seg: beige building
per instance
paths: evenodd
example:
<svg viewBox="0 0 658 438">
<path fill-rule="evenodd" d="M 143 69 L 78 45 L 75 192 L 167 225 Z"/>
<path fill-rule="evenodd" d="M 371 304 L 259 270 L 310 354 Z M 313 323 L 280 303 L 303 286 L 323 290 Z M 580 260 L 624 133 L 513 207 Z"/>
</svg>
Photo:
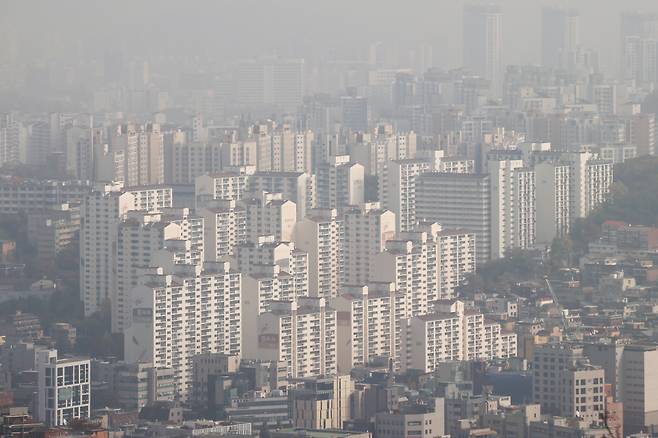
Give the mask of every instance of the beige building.
<svg viewBox="0 0 658 438">
<path fill-rule="evenodd" d="M 495 430 L 499 436 L 507 438 L 534 438 L 530 434 L 530 426 L 532 422 L 540 421 L 541 417 L 540 415 L 541 409 L 540 405 L 536 404 L 527 404 L 519 406 L 499 406 L 498 412 L 488 412 L 483 414 L 481 420 L 482 426 Z"/>
<path fill-rule="evenodd" d="M 299 387 L 289 390 L 290 407 L 293 426 L 300 429 L 342 429 L 345 421 L 351 420 L 351 408 L 350 399 L 355 387 L 350 375 L 338 375 L 331 378 L 304 381 Z"/>
<path fill-rule="evenodd" d="M 191 357 L 192 365 L 192 391 L 190 401 L 194 406 L 203 407 L 207 406 L 208 396 L 208 388 L 209 376 L 214 375 L 225 375 L 235 373 L 239 370 L 240 364 L 240 360 L 239 356 L 222 353 L 201 353 Z"/>
<path fill-rule="evenodd" d="M 175 397 L 175 387 L 173 370 L 168 368 L 157 368 L 149 363 L 136 363 L 134 364 L 125 364 L 119 365 L 115 372 L 114 380 L 117 402 L 126 409 L 136 410 L 140 409 L 149 403 L 153 403 L 157 401 L 173 401 Z"/>
</svg>

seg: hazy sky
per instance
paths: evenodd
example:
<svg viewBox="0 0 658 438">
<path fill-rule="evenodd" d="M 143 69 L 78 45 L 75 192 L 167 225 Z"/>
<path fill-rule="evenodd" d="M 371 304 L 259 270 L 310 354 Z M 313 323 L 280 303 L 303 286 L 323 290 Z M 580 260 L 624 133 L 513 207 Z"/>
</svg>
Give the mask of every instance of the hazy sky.
<svg viewBox="0 0 658 438">
<path fill-rule="evenodd" d="M 375 41 L 426 41 L 434 45 L 434 64 L 445 67 L 455 67 L 461 63 L 461 11 L 465 1 L 459 0 L 162 0 L 0 0 L 0 36 L 9 34 L 15 51 L 37 57 L 66 54 L 74 59 L 78 53 L 102 52 L 108 48 L 128 49 L 133 52 L 166 54 L 176 50 L 222 56 L 252 56 L 275 51 L 283 55 L 300 49 L 325 57 L 331 48 L 362 48 Z M 604 67 L 617 66 L 619 11 L 634 9 L 658 13 L 658 0 L 568 0 L 554 1 L 528 0 L 498 0 L 504 11 L 505 63 L 539 63 L 540 6 L 560 4 L 575 7 L 581 10 L 583 44 L 601 49 L 601 60 Z"/>
</svg>

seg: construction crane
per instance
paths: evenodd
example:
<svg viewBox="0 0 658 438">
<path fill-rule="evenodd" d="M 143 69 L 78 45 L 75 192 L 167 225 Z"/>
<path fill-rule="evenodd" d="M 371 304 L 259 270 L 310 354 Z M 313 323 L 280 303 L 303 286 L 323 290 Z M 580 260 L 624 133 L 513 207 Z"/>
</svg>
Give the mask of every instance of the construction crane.
<svg viewBox="0 0 658 438">
<path fill-rule="evenodd" d="M 545 276 L 544 279 L 550 294 L 554 302 L 557 307 L 560 314 L 563 332 L 564 332 L 565 336 L 569 337 L 569 330 L 571 326 L 568 319 L 565 314 L 565 313 L 560 304 L 556 294 L 547 276 Z"/>
</svg>

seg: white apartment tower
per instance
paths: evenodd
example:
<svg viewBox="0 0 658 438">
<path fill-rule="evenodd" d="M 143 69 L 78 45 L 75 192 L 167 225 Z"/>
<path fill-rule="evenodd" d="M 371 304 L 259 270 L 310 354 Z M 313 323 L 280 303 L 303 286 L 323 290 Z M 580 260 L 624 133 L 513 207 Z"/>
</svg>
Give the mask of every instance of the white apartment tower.
<svg viewBox="0 0 658 438">
<path fill-rule="evenodd" d="M 394 357 L 395 353 L 398 320 L 395 313 L 396 291 L 394 283 L 376 283 L 372 282 L 364 286 L 345 286 L 342 294 L 331 300 L 331 306 L 337 311 L 337 366 L 339 374 L 348 373 L 355 367 L 366 366 L 373 361 L 383 359 L 387 362 L 389 358 Z"/>
<path fill-rule="evenodd" d="M 427 161 L 412 159 L 405 160 L 396 160 L 388 162 L 384 171 L 379 180 L 379 197 L 383 207 L 395 213 L 397 220 L 397 228 L 398 232 L 410 231 L 416 226 L 417 218 L 426 219 L 417 215 L 416 200 L 416 192 L 417 180 L 422 173 L 429 171 L 430 165 Z"/>
<path fill-rule="evenodd" d="M 209 175 L 202 175 L 196 178 L 195 183 L 195 195 L 197 202 L 202 202 L 215 199 L 234 200 L 238 201 L 244 199 L 248 188 L 248 180 L 249 176 L 247 172 L 237 171 L 228 171 L 219 174 Z"/>
<path fill-rule="evenodd" d="M 496 259 L 505 257 L 508 251 L 516 248 L 525 249 L 532 247 L 535 241 L 535 172 L 523 167 L 523 160 L 488 160 L 488 171 L 490 179 L 491 239 L 491 258 Z"/>
<path fill-rule="evenodd" d="M 395 238 L 396 232 L 396 225 L 395 214 L 389 210 L 381 209 L 378 203 L 366 203 L 363 208 L 355 207 L 349 208 L 344 212 L 345 232 L 345 283 L 351 285 L 364 285 L 370 280 L 370 269 L 371 259 L 384 250 L 387 241 Z"/>
<path fill-rule="evenodd" d="M 485 319 L 484 314 L 472 309 L 466 309 L 463 302 L 454 300 L 443 300 L 435 304 L 433 313 L 415 316 L 405 322 L 401 336 L 402 352 L 401 366 L 403 371 L 410 369 L 418 369 L 424 372 L 433 372 L 441 362 L 456 360 L 490 360 L 496 358 L 515 357 L 517 353 L 516 334 L 501 331 L 500 324 Z"/>
<path fill-rule="evenodd" d="M 345 269 L 344 260 L 345 243 L 344 238 L 344 220 L 339 217 L 336 210 L 325 210 L 318 209 L 310 211 L 308 215 L 296 224 L 293 239 L 296 247 L 308 253 L 309 261 L 309 296 L 329 298 L 336 296 L 344 280 Z"/>
<path fill-rule="evenodd" d="M 124 336 L 125 361 L 129 363 L 148 362 L 157 368 L 173 368 L 176 390 L 183 401 L 192 394 L 192 358 L 199 353 L 222 353 L 240 356 L 242 349 L 241 301 L 242 275 L 232 270 L 228 262 L 207 262 L 202 265 L 191 265 L 175 264 L 172 255 L 161 252 L 153 264 L 163 266 L 143 271 L 139 284 L 132 292 L 134 302 L 131 323 Z"/>
<path fill-rule="evenodd" d="M 172 188 L 158 187 L 144 187 L 129 191 L 123 191 L 120 185 L 107 185 L 97 189 L 84 198 L 81 209 L 80 252 L 80 287 L 81 299 L 84 304 L 85 315 L 90 315 L 100 310 L 102 306 L 109 303 L 113 296 L 116 286 L 116 278 L 115 271 L 116 263 L 117 231 L 120 220 L 131 210 L 155 211 L 172 206 Z"/>
<path fill-rule="evenodd" d="M 296 204 L 297 208 L 297 218 L 303 218 L 309 210 L 316 207 L 316 178 L 313 174 L 298 172 L 255 172 L 249 179 L 249 190 L 254 193 L 264 192 L 275 193 L 281 193 L 284 199 L 290 200 Z"/>
<path fill-rule="evenodd" d="M 317 206 L 324 209 L 339 208 L 354 205 L 360 206 L 364 204 L 365 173 L 364 168 L 361 164 L 351 162 L 349 154 L 339 156 L 331 157 L 331 162 L 322 163 L 318 166 L 316 175 L 317 179 Z"/>
<path fill-rule="evenodd" d="M 284 199 L 281 193 L 273 193 L 262 192 L 256 193 L 254 197 L 244 201 L 247 223 L 247 237 L 249 241 L 255 241 L 261 236 L 266 236 L 270 235 L 274 236 L 275 240 L 287 242 L 292 241 L 294 228 L 297 221 L 297 209 L 295 203 L 289 200 Z"/>
<path fill-rule="evenodd" d="M 139 281 L 140 270 L 152 267 L 152 255 L 165 248 L 173 254 L 175 263 L 192 264 L 202 264 L 204 257 L 203 219 L 191 215 L 188 209 L 162 209 L 163 213 L 151 213 L 140 211 L 128 212 L 126 218 L 119 223 L 116 247 L 116 284 L 112 299 L 111 325 L 113 333 L 122 333 L 130 323 L 133 300 L 130 294 Z"/>
<path fill-rule="evenodd" d="M 258 354 L 257 359 L 283 362 L 287 364 L 289 378 L 299 378 L 335 375 L 337 371 L 336 354 L 336 311 L 326 305 L 324 298 L 306 298 L 293 302 L 271 302 L 269 311 L 259 315 L 257 327 L 250 327 L 250 333 L 244 333 L 245 338 L 257 342 Z"/>
<path fill-rule="evenodd" d="M 536 224 L 537 244 L 550 244 L 555 237 L 561 237 L 567 235 L 571 221 L 571 177 L 570 166 L 566 163 L 559 163 L 543 162 L 535 166 L 536 178 L 536 199 L 541 199 L 536 208 Z"/>
<path fill-rule="evenodd" d="M 219 199 L 200 202 L 197 209 L 197 214 L 203 218 L 204 230 L 204 252 L 206 261 L 220 261 L 225 260 L 232 255 L 235 247 L 247 241 L 247 214 L 245 209 L 234 200 L 223 200 Z"/>
</svg>

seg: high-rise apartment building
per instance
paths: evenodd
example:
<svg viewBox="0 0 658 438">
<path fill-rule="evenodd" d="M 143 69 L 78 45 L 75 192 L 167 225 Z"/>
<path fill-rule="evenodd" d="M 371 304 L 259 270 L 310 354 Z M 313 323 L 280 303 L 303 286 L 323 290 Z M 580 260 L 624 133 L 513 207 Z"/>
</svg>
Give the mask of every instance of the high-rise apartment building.
<svg viewBox="0 0 658 438">
<path fill-rule="evenodd" d="M 317 180 L 316 179 L 317 193 L 317 208 L 329 209 L 345 207 L 354 205 L 361 206 L 364 204 L 365 192 L 365 176 L 364 167 L 360 164 L 352 162 L 349 156 L 333 156 L 331 162 L 321 163 L 316 170 Z"/>
<path fill-rule="evenodd" d="M 98 173 L 103 176 L 105 180 L 116 181 L 122 181 L 126 187 L 145 185 L 160 184 L 164 183 L 164 137 L 158 124 L 152 123 L 140 126 L 128 124 L 119 125 L 110 132 L 109 141 L 110 149 L 106 160 L 101 160 L 98 165 L 103 167 Z"/>
<path fill-rule="evenodd" d="M 368 101 L 367 97 L 347 96 L 341 97 L 342 121 L 343 126 L 347 129 L 358 132 L 364 132 L 368 130 L 370 117 Z"/>
<path fill-rule="evenodd" d="M 491 252 L 491 219 L 490 196 L 490 179 L 489 175 L 449 173 L 425 173 L 418 178 L 416 192 L 416 216 L 422 221 L 436 221 L 447 229 L 462 229 L 475 234 L 476 242 L 476 258 L 477 264 L 482 264 L 489 260 Z"/>
<path fill-rule="evenodd" d="M 474 73 L 490 81 L 493 93 L 498 96 L 501 91 L 503 75 L 502 51 L 503 39 L 502 31 L 503 25 L 503 18 L 501 10 L 495 5 L 476 5 L 472 4 L 464 6 L 463 17 L 463 65 Z"/>
<path fill-rule="evenodd" d="M 511 249 L 526 249 L 532 247 L 535 242 L 535 213 L 536 209 L 535 190 L 535 172 L 522 166 L 523 160 L 489 159 L 488 164 L 488 169 L 490 185 L 491 250 L 491 259 L 504 258 Z"/>
<path fill-rule="evenodd" d="M 512 333 L 502 333 L 500 324 L 485 320 L 484 314 L 464 307 L 464 303 L 460 301 L 443 301 L 435 305 L 436 312 L 414 316 L 405 322 L 401 335 L 402 352 L 401 357 L 401 364 L 402 370 L 417 369 L 423 372 L 433 372 L 441 362 L 460 360 L 476 360 L 480 359 L 489 360 L 494 358 L 515 357 L 517 352 L 516 345 L 516 335 Z"/>
<path fill-rule="evenodd" d="M 278 361 L 286 364 L 289 378 L 298 378 L 336 375 L 336 323 L 336 311 L 326 305 L 324 298 L 301 298 L 294 302 L 285 301 L 270 303 L 269 310 L 258 317 L 258 323 L 256 327 L 250 325 L 249 332 L 244 333 L 245 338 L 257 343 L 257 359 Z"/>
<path fill-rule="evenodd" d="M 430 167 L 429 163 L 423 160 L 411 159 L 399 160 L 389 161 L 379 179 L 379 197 L 383 207 L 395 213 L 397 220 L 397 230 L 400 232 L 410 231 L 415 228 L 418 220 L 429 219 L 417 214 L 417 182 L 421 174 L 428 171 Z"/>
<path fill-rule="evenodd" d="M 337 367 L 339 373 L 348 373 L 355 367 L 366 366 L 375 360 L 387 360 L 395 356 L 396 338 L 398 331 L 397 327 L 400 323 L 395 314 L 396 289 L 394 284 L 384 282 L 378 283 L 372 282 L 362 286 L 344 286 L 344 293 L 331 300 L 331 306 L 337 311 Z"/>
<path fill-rule="evenodd" d="M 296 172 L 256 172 L 249 177 L 249 190 L 254 193 L 264 192 L 275 193 L 281 193 L 284 199 L 290 200 L 296 204 L 297 208 L 297 218 L 303 218 L 309 209 L 316 208 L 317 203 L 316 176 L 308 173 Z"/>
<path fill-rule="evenodd" d="M 206 261 L 221 261 L 225 260 L 232 255 L 235 247 L 247 241 L 247 215 L 244 207 L 234 200 L 225 200 L 219 199 L 206 201 L 197 206 L 197 214 L 203 218 L 204 230 L 204 253 Z"/>
<path fill-rule="evenodd" d="M 240 170 L 238 171 L 229 171 L 217 174 L 209 175 L 202 175 L 196 178 L 195 183 L 195 195 L 197 203 L 209 200 L 216 200 L 218 199 L 239 201 L 245 198 L 248 187 L 248 183 L 249 175 Z"/>
<path fill-rule="evenodd" d="M 281 193 L 273 193 L 261 192 L 255 194 L 255 196 L 243 202 L 245 209 L 247 224 L 247 239 L 250 241 L 257 241 L 260 236 L 274 236 L 275 241 L 292 242 L 294 228 L 297 221 L 297 211 L 295 203 L 289 200 L 284 199 Z"/>
<path fill-rule="evenodd" d="M 192 358 L 199 353 L 221 353 L 240 355 L 242 348 L 241 302 L 242 284 L 242 275 L 232 270 L 229 262 L 207 262 L 203 264 L 176 264 L 170 254 L 164 254 L 152 262 L 157 267 L 142 271 L 139 284 L 132 292 L 134 301 L 130 324 L 124 335 L 124 351 L 126 363 L 134 363 L 144 361 L 152 363 L 156 368 L 164 367 L 173 369 L 176 390 L 182 400 L 186 400 L 192 393 Z"/>
<path fill-rule="evenodd" d="M 314 209 L 310 211 L 305 218 L 296 223 L 293 238 L 296 247 L 308 253 L 309 259 L 309 296 L 320 297 L 328 298 L 336 296 L 344 282 L 345 268 L 344 264 L 345 242 L 345 225 L 343 220 L 335 209 L 329 210 Z"/>
<path fill-rule="evenodd" d="M 636 80 L 638 84 L 652 83 L 656 81 L 657 66 L 656 49 L 656 43 L 658 36 L 658 16 L 639 12 L 626 12 L 621 14 L 620 34 L 621 40 L 621 55 L 620 60 L 622 79 Z"/>
<path fill-rule="evenodd" d="M 15 115 L 11 113 L 0 114 L 0 167 L 9 164 L 15 164 L 21 162 L 21 156 L 26 156 L 27 140 L 27 132 L 25 128 Z"/>
<path fill-rule="evenodd" d="M 345 284 L 354 285 L 365 285 L 370 278 L 370 272 L 371 260 L 378 254 L 384 250 L 387 241 L 395 238 L 396 232 L 396 225 L 395 214 L 389 210 L 381 209 L 378 203 L 366 203 L 363 208 L 353 207 L 345 210 L 343 214 L 345 225 Z"/>
<path fill-rule="evenodd" d="M 536 210 L 536 241 L 540 244 L 550 244 L 555 237 L 562 237 L 567 234 L 572 220 L 571 213 L 571 173 L 569 163 L 561 163 L 543 162 L 535 166 L 536 178 L 536 199 L 543 200 L 537 203 Z"/>
<path fill-rule="evenodd" d="M 152 266 L 154 256 L 161 250 L 166 250 L 172 254 L 175 263 L 200 265 L 204 260 L 203 218 L 191 215 L 188 209 L 161 209 L 159 213 L 151 213 L 143 211 L 129 211 L 124 219 L 118 223 L 115 262 L 115 289 L 111 298 L 112 309 L 111 316 L 111 326 L 113 333 L 122 333 L 130 322 L 134 300 L 131 295 L 132 289 L 137 286 L 141 270 Z"/>
<path fill-rule="evenodd" d="M 108 185 L 98 188 L 84 198 L 81 208 L 80 253 L 80 292 L 84 307 L 85 315 L 90 315 L 100 310 L 105 305 L 110 303 L 116 287 L 116 263 L 117 233 L 120 220 L 131 210 L 155 211 L 172 206 L 172 188 L 160 187 L 146 187 L 125 191 L 118 185 Z"/>
<path fill-rule="evenodd" d="M 456 297 L 458 286 L 462 285 L 468 274 L 475 272 L 476 268 L 476 238 L 474 233 L 463 229 L 450 229 L 439 231 L 434 238 L 437 245 L 438 257 L 438 299 L 452 299 Z"/>
</svg>

